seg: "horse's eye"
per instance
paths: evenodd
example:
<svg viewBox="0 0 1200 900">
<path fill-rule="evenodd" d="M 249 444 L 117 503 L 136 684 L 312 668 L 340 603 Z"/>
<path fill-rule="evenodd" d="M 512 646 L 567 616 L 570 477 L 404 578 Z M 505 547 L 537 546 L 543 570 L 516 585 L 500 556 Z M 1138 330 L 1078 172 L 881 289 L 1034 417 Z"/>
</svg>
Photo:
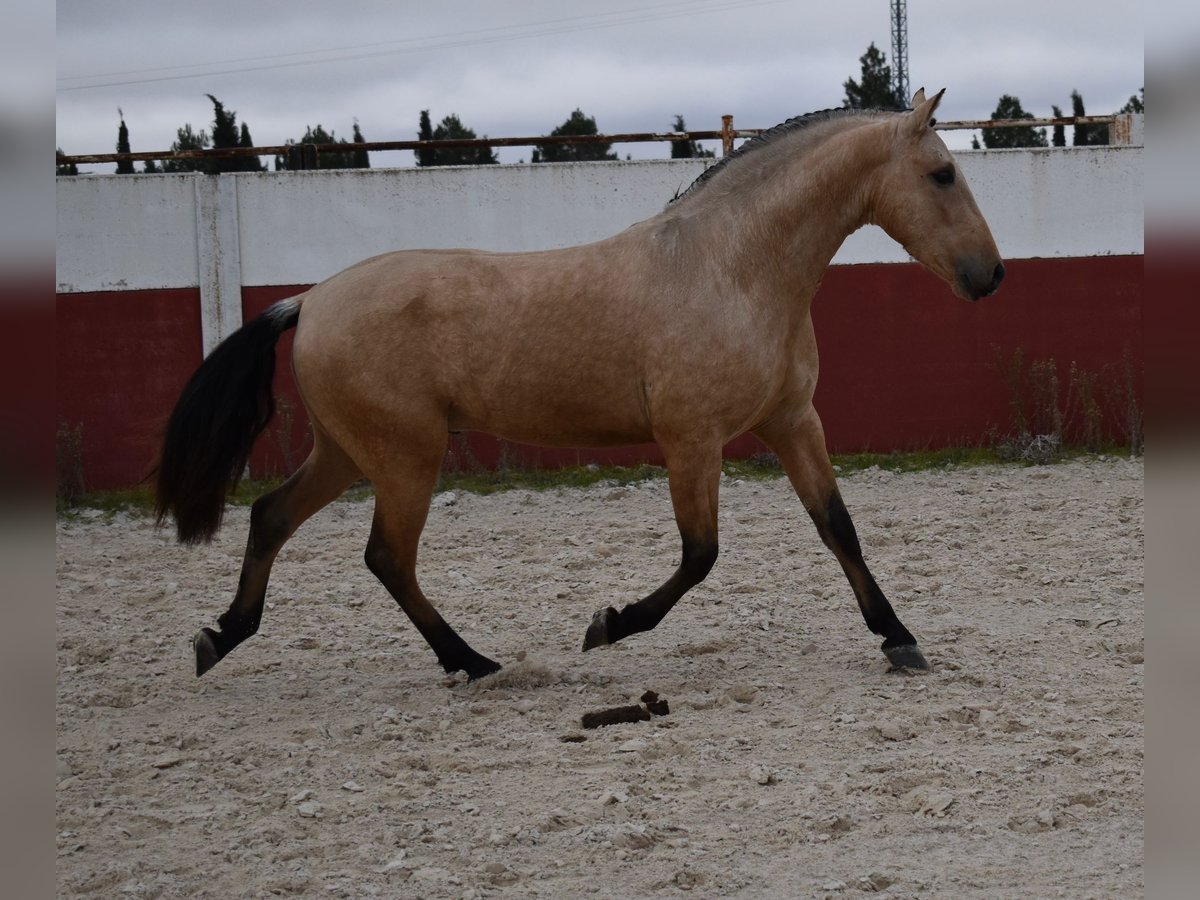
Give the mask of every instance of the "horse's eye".
<svg viewBox="0 0 1200 900">
<path fill-rule="evenodd" d="M 932 173 L 931 177 L 940 185 L 949 185 L 954 183 L 955 179 L 955 171 L 953 166 L 947 166 Z"/>
</svg>

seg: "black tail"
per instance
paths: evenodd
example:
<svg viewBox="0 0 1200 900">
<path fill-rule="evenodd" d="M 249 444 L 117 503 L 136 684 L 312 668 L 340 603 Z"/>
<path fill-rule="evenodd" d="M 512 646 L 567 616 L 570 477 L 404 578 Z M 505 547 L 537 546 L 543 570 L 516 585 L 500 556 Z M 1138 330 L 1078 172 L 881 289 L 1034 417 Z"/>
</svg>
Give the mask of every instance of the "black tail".
<svg viewBox="0 0 1200 900">
<path fill-rule="evenodd" d="M 277 304 L 224 340 L 201 364 L 185 387 L 168 421 L 157 471 L 156 514 L 159 525 L 173 512 L 180 543 L 209 542 L 222 524 L 226 493 L 236 486 L 246 466 L 255 438 L 263 431 L 274 413 L 273 381 L 276 344 L 281 334 L 298 323 L 300 304 L 291 299 Z"/>
</svg>

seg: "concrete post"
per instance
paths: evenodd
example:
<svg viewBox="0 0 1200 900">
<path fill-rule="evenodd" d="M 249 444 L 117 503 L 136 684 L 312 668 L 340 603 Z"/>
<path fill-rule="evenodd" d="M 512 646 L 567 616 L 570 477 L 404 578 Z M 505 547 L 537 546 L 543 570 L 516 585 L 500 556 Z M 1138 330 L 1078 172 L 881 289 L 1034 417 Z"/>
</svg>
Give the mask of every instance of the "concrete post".
<svg viewBox="0 0 1200 900">
<path fill-rule="evenodd" d="M 205 357 L 225 338 L 242 326 L 240 239 L 238 217 L 237 183 L 234 175 L 196 175 L 194 183 L 195 195 L 198 277 L 200 294 L 203 349 Z"/>
</svg>

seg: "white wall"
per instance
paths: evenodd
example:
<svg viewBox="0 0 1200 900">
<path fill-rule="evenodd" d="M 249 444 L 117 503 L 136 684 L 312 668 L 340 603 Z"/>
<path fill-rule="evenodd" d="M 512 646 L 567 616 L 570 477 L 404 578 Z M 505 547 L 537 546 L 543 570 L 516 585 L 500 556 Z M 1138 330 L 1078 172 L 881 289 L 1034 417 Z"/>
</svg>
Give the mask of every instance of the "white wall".
<svg viewBox="0 0 1200 900">
<path fill-rule="evenodd" d="M 60 293 L 200 287 L 205 319 L 206 348 L 239 326 L 240 287 L 315 283 L 368 256 L 400 248 L 461 246 L 506 251 L 546 249 L 598 240 L 659 212 L 676 192 L 687 187 L 706 165 L 701 159 L 414 169 L 351 170 L 223 175 L 87 176 L 57 179 L 57 289 Z M 959 152 L 957 158 L 1005 258 L 1070 257 L 1144 253 L 1142 146 Z M 903 262 L 907 254 L 877 228 L 866 228 L 851 237 L 835 257 L 834 264 Z"/>
<path fill-rule="evenodd" d="M 1143 147 L 1082 147 L 1065 149 L 964 151 L 955 156 L 1005 259 L 1015 259 L 1144 254 Z M 908 257 L 901 248 L 877 227 L 864 228 L 846 240 L 833 262 L 839 264 L 906 261 Z"/>
<path fill-rule="evenodd" d="M 153 176 L 99 176 L 56 178 L 56 280 L 58 293 L 198 286 L 196 210 L 194 176 L 181 175 L 157 175 Z"/>
<path fill-rule="evenodd" d="M 467 247 L 501 251 L 552 249 L 602 239 L 659 212 L 676 191 L 684 189 L 706 168 L 701 161 L 663 161 L 542 164 L 418 169 L 320 171 L 239 176 L 239 215 L 243 255 L 243 283 L 251 285 L 315 283 L 366 257 L 395 249 Z"/>
</svg>

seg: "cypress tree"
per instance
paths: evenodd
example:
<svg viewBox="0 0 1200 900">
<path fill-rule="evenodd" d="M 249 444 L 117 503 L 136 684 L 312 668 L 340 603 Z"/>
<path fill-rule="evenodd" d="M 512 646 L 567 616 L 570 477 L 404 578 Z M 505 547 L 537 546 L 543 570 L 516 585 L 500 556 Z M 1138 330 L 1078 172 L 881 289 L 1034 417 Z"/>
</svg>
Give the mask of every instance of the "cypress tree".
<svg viewBox="0 0 1200 900">
<path fill-rule="evenodd" d="M 1065 134 L 1065 128 L 1062 124 L 1053 126 L 1052 146 L 1057 147 L 1066 147 Z M 1063 118 L 1063 113 L 1060 107 L 1052 105 L 1052 113 L 1054 118 Z"/>
<path fill-rule="evenodd" d="M 239 136 L 236 124 L 236 113 L 232 112 L 226 113 L 223 104 L 211 94 L 207 94 L 208 99 L 213 103 L 214 115 L 213 127 L 211 136 L 213 148 L 228 148 L 237 147 Z"/>
<path fill-rule="evenodd" d="M 690 158 L 710 158 L 715 156 L 714 151 L 703 149 L 696 141 L 689 140 L 685 141 L 675 141 L 671 143 L 671 159 Z M 675 132 L 687 132 L 687 127 L 682 115 L 677 114 L 672 127 Z"/>
<path fill-rule="evenodd" d="M 238 166 L 237 170 L 255 172 L 264 171 L 265 167 L 257 156 L 250 155 L 237 157 L 233 160 Z M 238 147 L 251 148 L 255 146 L 247 125 L 244 121 L 240 127 Z"/>
<path fill-rule="evenodd" d="M 1080 146 L 1106 145 L 1108 141 L 1107 136 L 1107 127 L 1103 125 L 1074 125 L 1073 145 Z M 1081 117 L 1086 115 L 1083 99 L 1078 90 L 1072 90 L 1071 97 L 1074 116 Z"/>
<path fill-rule="evenodd" d="M 126 154 L 131 153 L 128 130 L 124 120 L 122 110 L 118 108 L 119 117 L 120 119 L 118 133 L 118 138 L 116 148 L 116 152 L 120 154 Z M 119 160 L 116 165 L 116 174 L 135 174 L 135 170 L 133 162 L 129 160 Z"/>
<path fill-rule="evenodd" d="M 370 168 L 369 155 L 367 151 L 359 149 L 355 149 L 353 153 L 351 167 L 356 168 Z M 365 140 L 356 119 L 353 126 L 353 144 L 364 144 Z"/>
<path fill-rule="evenodd" d="M 243 123 L 239 132 L 235 111 L 227 111 L 221 102 L 211 94 L 207 94 L 208 99 L 213 103 L 214 117 L 211 138 L 211 146 L 215 149 L 225 148 L 250 147 L 254 146 L 247 126 Z M 210 172 L 262 171 L 261 162 L 255 157 L 232 156 L 212 160 L 206 168 Z"/>
<path fill-rule="evenodd" d="M 419 120 L 418 141 L 433 141 L 433 131 L 428 108 L 420 112 Z M 422 167 L 435 166 L 440 164 L 438 160 L 438 151 L 431 148 L 426 149 L 420 149 L 416 151 L 416 157 L 417 165 Z"/>
</svg>

